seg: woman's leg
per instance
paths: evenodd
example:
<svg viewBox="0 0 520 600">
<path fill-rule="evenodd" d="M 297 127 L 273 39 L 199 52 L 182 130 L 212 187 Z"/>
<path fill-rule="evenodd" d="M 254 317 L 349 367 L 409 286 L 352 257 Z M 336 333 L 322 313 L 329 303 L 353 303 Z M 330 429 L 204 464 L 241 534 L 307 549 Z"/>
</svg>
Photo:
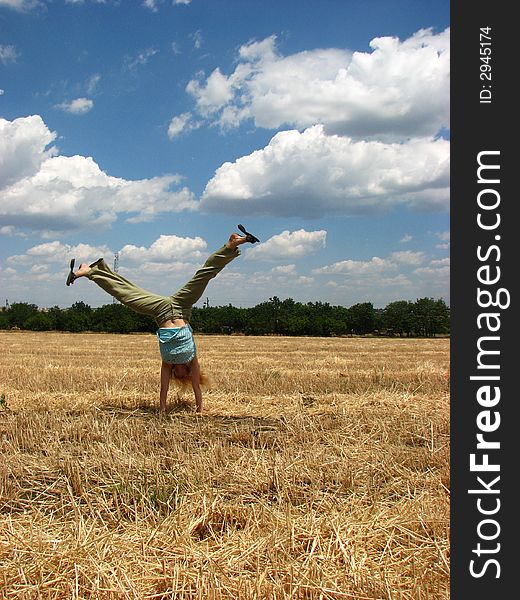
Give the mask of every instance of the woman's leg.
<svg viewBox="0 0 520 600">
<path fill-rule="evenodd" d="M 138 313 L 150 316 L 159 319 L 171 309 L 171 299 L 166 297 L 151 293 L 137 286 L 119 274 L 111 270 L 107 264 L 103 259 L 99 259 L 88 267 L 88 271 L 84 272 L 84 276 L 93 281 L 100 287 L 122 303 Z M 82 264 L 79 271 L 80 273 L 83 265 Z"/>
<path fill-rule="evenodd" d="M 183 287 L 171 297 L 172 301 L 178 308 L 185 309 L 189 309 L 200 299 L 210 280 L 216 276 L 227 264 L 240 255 L 240 251 L 237 246 L 246 241 L 245 237 L 238 236 L 237 234 L 233 234 L 228 242 L 218 250 L 208 257 L 205 263 Z"/>
<path fill-rule="evenodd" d="M 225 266 L 240 254 L 238 246 L 250 240 L 246 237 L 233 233 L 227 243 L 209 257 L 202 268 L 198 270 L 188 283 L 176 293 L 169 297 L 153 294 L 137 286 L 117 273 L 111 270 L 104 260 L 100 259 L 90 265 L 82 264 L 74 274 L 75 278 L 86 277 L 93 281 L 112 296 L 136 312 L 151 316 L 155 319 L 158 325 L 167 321 L 182 318 L 189 322 L 191 315 L 191 308 L 201 297 L 210 280 L 216 276 Z"/>
<path fill-rule="evenodd" d="M 209 282 L 213 278 L 230 262 L 240 254 L 237 248 L 232 249 L 226 246 L 224 246 L 208 257 L 205 263 L 183 287 L 172 296 L 172 300 L 174 304 L 181 308 L 189 308 L 195 304 L 201 297 Z"/>
</svg>

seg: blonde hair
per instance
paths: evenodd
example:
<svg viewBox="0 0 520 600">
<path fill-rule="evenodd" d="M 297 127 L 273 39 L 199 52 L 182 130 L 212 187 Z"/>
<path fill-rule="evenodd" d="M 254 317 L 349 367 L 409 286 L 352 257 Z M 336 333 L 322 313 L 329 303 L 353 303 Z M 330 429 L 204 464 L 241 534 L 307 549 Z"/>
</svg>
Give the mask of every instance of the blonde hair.
<svg viewBox="0 0 520 600">
<path fill-rule="evenodd" d="M 172 368 L 171 374 L 171 378 L 178 385 L 182 388 L 188 388 L 191 384 L 191 369 L 188 363 L 184 365 L 187 367 L 187 374 L 183 376 L 180 376 L 175 373 L 175 368 Z M 200 384 L 203 386 L 209 386 L 210 381 L 207 375 L 200 369 Z"/>
</svg>

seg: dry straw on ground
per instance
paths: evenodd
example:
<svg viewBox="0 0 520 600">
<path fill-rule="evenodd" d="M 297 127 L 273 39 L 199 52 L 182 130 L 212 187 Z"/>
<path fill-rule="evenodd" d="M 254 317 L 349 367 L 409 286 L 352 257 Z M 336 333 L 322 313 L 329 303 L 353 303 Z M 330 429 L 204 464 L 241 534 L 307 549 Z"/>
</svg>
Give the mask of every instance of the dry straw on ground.
<svg viewBox="0 0 520 600">
<path fill-rule="evenodd" d="M 193 414 L 190 393 L 170 391 L 171 410 L 163 418 L 157 413 L 159 357 L 154 336 L 0 332 L 0 449 L 0 590 L 3 598 L 274 599 L 424 600 L 449 598 L 449 476 L 448 339 L 336 339 L 215 336 L 197 337 L 201 363 L 213 382 L 205 394 L 205 414 Z"/>
</svg>

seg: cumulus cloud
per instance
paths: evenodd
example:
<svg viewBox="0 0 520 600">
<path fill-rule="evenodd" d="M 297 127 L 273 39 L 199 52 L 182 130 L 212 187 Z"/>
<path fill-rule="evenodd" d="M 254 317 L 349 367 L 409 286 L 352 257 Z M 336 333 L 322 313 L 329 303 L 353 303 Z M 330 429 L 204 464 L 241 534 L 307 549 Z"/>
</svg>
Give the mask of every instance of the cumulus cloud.
<svg viewBox="0 0 520 600">
<path fill-rule="evenodd" d="M 441 268 L 446 266 L 450 266 L 450 259 L 451 258 L 448 257 L 441 259 L 435 259 L 430 262 L 430 266 L 435 267 L 439 267 Z"/>
<path fill-rule="evenodd" d="M 56 138 L 56 133 L 50 131 L 40 117 L 36 115 L 10 121 L 0 118 L 0 190 L 21 179 L 36 174 L 44 161 L 56 154 L 57 150 L 53 147 L 47 148 Z M 0 201 L 0 211 L 4 202 Z"/>
<path fill-rule="evenodd" d="M 313 274 L 343 274 L 357 276 L 364 276 L 369 277 L 378 276 L 403 266 L 411 266 L 421 264 L 425 258 L 423 252 L 415 252 L 408 251 L 404 252 L 394 252 L 384 259 L 376 256 L 367 261 L 347 259 L 349 260 L 339 261 L 330 265 L 318 268 L 313 270 Z"/>
<path fill-rule="evenodd" d="M 56 304 L 56 284 L 63 286 L 71 257 L 76 257 L 76 267 L 82 262 L 91 263 L 102 256 L 111 267 L 116 250 L 105 245 L 91 245 L 82 243 L 68 244 L 58 240 L 54 240 L 30 247 L 24 254 L 12 255 L 0 264 L 0 274 L 4 284 L 3 291 L 11 297 L 21 296 L 26 302 L 28 290 L 32 290 L 35 277 L 42 282 L 47 281 L 51 285 L 40 287 L 34 299 L 41 306 Z M 169 235 L 161 235 L 148 247 L 142 246 L 126 245 L 116 252 L 119 254 L 119 272 L 138 285 L 151 290 L 155 293 L 169 295 L 182 286 L 201 265 L 206 254 L 207 243 L 200 237 L 192 238 Z M 104 292 L 94 285 L 79 285 L 68 290 L 66 297 L 59 296 L 60 300 L 70 304 L 76 300 L 80 300 L 98 305 L 111 300 Z M 235 281 L 233 271 L 227 270 L 224 276 L 218 278 L 221 286 L 224 280 L 229 282 L 232 290 Z"/>
<path fill-rule="evenodd" d="M 435 234 L 436 236 L 440 241 L 441 242 L 436 245 L 436 248 L 440 249 L 445 250 L 449 249 L 450 245 L 450 234 L 449 230 L 444 232 L 439 232 Z"/>
<path fill-rule="evenodd" d="M 287 265 L 283 265 L 271 268 L 271 272 L 274 274 L 290 275 L 294 275 L 296 272 L 296 265 L 294 264 L 291 264 Z"/>
<path fill-rule="evenodd" d="M 168 130 L 168 137 L 172 139 L 178 136 L 183 132 L 190 131 L 199 127 L 200 127 L 200 122 L 196 122 L 192 120 L 192 115 L 190 112 L 186 112 L 172 118 Z"/>
<path fill-rule="evenodd" d="M 218 67 L 207 79 L 203 87 L 199 82 L 195 80 L 190 81 L 186 90 L 197 98 L 197 106 L 200 112 L 206 116 L 215 111 L 215 106 L 219 106 L 224 105 L 232 99 L 233 95 L 232 85 L 226 77 L 221 73 Z"/>
<path fill-rule="evenodd" d="M 425 259 L 424 252 L 420 251 L 415 252 L 411 251 L 399 251 L 393 252 L 390 256 L 390 260 L 396 264 L 405 265 L 417 265 L 422 263 Z"/>
<path fill-rule="evenodd" d="M 63 265 L 67 265 L 72 257 L 76 257 L 82 262 L 91 262 L 101 257 L 113 257 L 113 253 L 107 245 L 95 246 L 81 243 L 73 245 L 63 243 L 59 241 L 51 241 L 31 247 L 22 255 L 14 255 L 7 258 L 6 264 L 26 266 L 31 265 L 48 266 L 54 264 Z"/>
<path fill-rule="evenodd" d="M 149 247 L 130 245 L 123 246 L 118 252 L 121 263 L 131 263 L 132 267 L 147 265 L 158 263 L 158 268 L 163 269 L 165 263 L 185 261 L 191 263 L 198 263 L 204 258 L 207 247 L 206 241 L 199 237 L 191 238 L 172 235 L 160 235 Z M 17 265 L 37 265 L 68 264 L 72 256 L 76 258 L 78 262 L 91 262 L 103 256 L 108 261 L 116 252 L 105 245 L 94 246 L 82 243 L 72 245 L 55 240 L 30 247 L 23 255 L 11 255 L 6 261 L 10 266 Z"/>
<path fill-rule="evenodd" d="M 169 263 L 173 261 L 199 261 L 203 255 L 203 251 L 207 249 L 207 244 L 201 237 L 191 238 L 185 238 L 172 235 L 162 235 L 148 247 L 138 247 L 134 245 L 125 245 L 120 251 L 121 259 L 135 263 Z"/>
<path fill-rule="evenodd" d="M 14 226 L 4 226 L 0 227 L 0 235 L 9 236 L 25 237 L 25 234 L 22 233 L 17 231 L 16 230 Z"/>
<path fill-rule="evenodd" d="M 449 190 L 449 142 L 443 139 L 419 138 L 402 143 L 387 143 L 372 141 L 356 141 L 347 137 L 326 134 L 322 125 L 315 125 L 301 133 L 296 130 L 280 132 L 273 137 L 267 146 L 235 161 L 224 163 L 207 184 L 201 199 L 202 210 L 230 213 L 287 216 L 319 217 L 325 214 L 339 214 L 348 215 L 378 212 L 383 212 L 396 205 L 404 205 L 416 210 L 446 210 L 448 206 Z"/>
<path fill-rule="evenodd" d="M 72 231 L 78 229 L 107 226 L 117 220 L 119 215 L 124 215 L 128 222 L 152 221 L 158 214 L 197 209 L 198 205 L 192 193 L 185 187 L 172 191 L 182 182 L 179 175 L 166 175 L 149 179 L 129 180 L 113 177 L 102 171 L 92 158 L 80 156 L 65 157 L 56 155 L 56 148 L 46 148 L 55 138 L 57 134 L 51 133 L 38 115 L 9 121 L 0 120 L 0 227 L 11 227 L 34 230 L 50 235 L 54 232 Z"/>
<path fill-rule="evenodd" d="M 370 52 L 352 52 L 343 49 L 329 48 L 310 50 L 283 57 L 277 50 L 275 36 L 243 45 L 238 52 L 238 63 L 233 73 L 225 76 L 218 67 L 206 78 L 201 74 L 188 83 L 187 90 L 193 97 L 200 112 L 226 127 L 234 127 L 251 118 L 258 127 L 275 128 L 290 126 L 302 129 L 318 123 L 324 124 L 327 133 L 345 135 L 356 138 L 401 139 L 413 136 L 431 136 L 449 125 L 449 29 L 437 34 L 430 29 L 423 29 L 404 41 L 394 37 L 378 37 L 370 42 Z"/>
<path fill-rule="evenodd" d="M 447 257 L 442 259 L 432 259 L 427 266 L 421 267 L 414 270 L 414 273 L 422 277 L 427 277 L 430 281 L 437 282 L 449 282 L 450 266 L 450 258 Z"/>
<path fill-rule="evenodd" d="M 273 261 L 279 260 L 296 259 L 304 257 L 315 253 L 325 247 L 327 234 L 325 230 L 313 231 L 307 231 L 302 229 L 292 232 L 286 230 L 263 243 L 256 245 L 248 250 L 246 254 L 246 259 Z"/>
<path fill-rule="evenodd" d="M 384 257 L 374 256 L 367 260 L 355 260 L 349 259 L 313 269 L 312 273 L 321 283 L 321 287 L 325 287 L 344 305 L 355 302 L 371 301 L 376 305 L 383 306 L 394 300 L 409 299 L 413 300 L 423 296 L 431 296 L 449 298 L 449 258 L 429 259 L 424 252 L 396 251 Z"/>
<path fill-rule="evenodd" d="M 65 102 L 57 105 L 55 107 L 69 113 L 78 115 L 87 113 L 93 108 L 94 104 L 93 100 L 86 98 L 82 97 L 73 100 L 69 102 Z"/>
<path fill-rule="evenodd" d="M 316 274 L 343 274 L 366 275 L 370 275 L 379 274 L 389 269 L 395 268 L 396 265 L 389 260 L 381 258 L 376 256 L 367 261 L 346 260 L 337 262 L 331 265 L 318 268 L 313 271 Z"/>
</svg>

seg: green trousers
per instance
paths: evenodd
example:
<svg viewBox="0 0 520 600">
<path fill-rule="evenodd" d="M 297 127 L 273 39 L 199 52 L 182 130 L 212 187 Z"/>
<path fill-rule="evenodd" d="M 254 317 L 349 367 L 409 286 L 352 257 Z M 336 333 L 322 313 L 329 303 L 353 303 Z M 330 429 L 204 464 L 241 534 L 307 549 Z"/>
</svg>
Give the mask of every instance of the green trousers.
<svg viewBox="0 0 520 600">
<path fill-rule="evenodd" d="M 240 254 L 239 248 L 230 248 L 224 245 L 210 256 L 205 263 L 183 287 L 171 296 L 163 296 L 149 292 L 139 287 L 112 270 L 102 258 L 90 265 L 90 272 L 85 276 L 122 303 L 138 313 L 150 316 L 154 318 L 158 326 L 167 320 L 182 319 L 189 322 L 192 311 L 192 307 L 201 297 L 210 280 L 216 276 L 225 266 Z"/>
</svg>

